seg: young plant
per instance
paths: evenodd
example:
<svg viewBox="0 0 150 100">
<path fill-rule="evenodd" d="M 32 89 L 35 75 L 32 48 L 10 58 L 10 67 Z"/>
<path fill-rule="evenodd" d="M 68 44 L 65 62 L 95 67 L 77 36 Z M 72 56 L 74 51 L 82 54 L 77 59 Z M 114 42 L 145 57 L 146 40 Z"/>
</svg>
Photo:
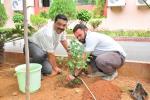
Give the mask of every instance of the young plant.
<svg viewBox="0 0 150 100">
<path fill-rule="evenodd" d="M 78 69 L 83 70 L 81 69 L 86 69 L 87 67 L 87 61 L 89 60 L 88 57 L 90 56 L 87 56 L 86 60 L 83 60 L 82 55 L 82 54 L 84 50 L 83 44 L 82 46 L 78 41 L 77 41 L 73 39 L 72 41 L 71 39 L 70 46 L 71 59 L 69 59 L 68 64 L 70 72 L 72 75 L 75 75 L 75 70 Z"/>
</svg>

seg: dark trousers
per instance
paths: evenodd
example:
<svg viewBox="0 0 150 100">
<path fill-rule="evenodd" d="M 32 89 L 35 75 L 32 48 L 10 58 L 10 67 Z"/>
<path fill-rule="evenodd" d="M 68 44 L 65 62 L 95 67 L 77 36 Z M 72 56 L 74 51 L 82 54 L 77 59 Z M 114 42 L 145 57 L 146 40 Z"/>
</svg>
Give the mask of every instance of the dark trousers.
<svg viewBox="0 0 150 100">
<path fill-rule="evenodd" d="M 42 68 L 41 73 L 45 75 L 47 74 L 51 74 L 52 70 L 52 66 L 49 62 L 48 60 L 48 56 L 47 52 L 44 51 L 37 45 L 36 44 L 29 41 L 29 51 L 30 59 L 30 63 L 38 63 L 42 65 Z"/>
<path fill-rule="evenodd" d="M 103 53 L 97 56 L 92 56 L 90 61 L 90 65 L 91 65 L 94 72 L 96 71 L 100 71 L 106 74 L 111 74 L 115 72 L 116 70 L 117 69 L 121 67 L 124 63 L 125 59 L 124 55 L 123 57 L 119 52 L 106 52 L 104 53 Z"/>
</svg>

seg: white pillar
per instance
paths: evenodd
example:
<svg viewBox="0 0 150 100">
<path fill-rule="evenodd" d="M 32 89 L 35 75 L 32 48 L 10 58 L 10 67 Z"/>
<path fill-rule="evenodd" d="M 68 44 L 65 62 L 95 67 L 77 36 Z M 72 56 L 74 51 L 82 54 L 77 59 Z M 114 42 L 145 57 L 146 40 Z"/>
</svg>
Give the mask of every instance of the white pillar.
<svg viewBox="0 0 150 100">
<path fill-rule="evenodd" d="M 33 15 L 34 15 L 34 0 L 28 0 L 26 1 L 27 3 L 27 19 L 30 25 L 30 16 Z"/>
</svg>

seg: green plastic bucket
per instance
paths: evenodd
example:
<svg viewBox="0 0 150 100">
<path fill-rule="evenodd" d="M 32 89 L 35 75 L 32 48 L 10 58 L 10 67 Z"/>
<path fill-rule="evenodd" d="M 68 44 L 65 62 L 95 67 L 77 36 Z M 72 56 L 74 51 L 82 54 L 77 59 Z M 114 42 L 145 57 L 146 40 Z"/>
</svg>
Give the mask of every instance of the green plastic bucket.
<svg viewBox="0 0 150 100">
<path fill-rule="evenodd" d="M 41 71 L 42 65 L 35 63 L 30 63 L 30 67 L 29 65 L 30 69 L 30 88 L 29 86 L 30 93 L 32 93 L 38 90 L 41 86 Z M 25 93 L 25 87 L 26 81 L 25 83 L 26 79 L 26 64 L 21 64 L 23 65 L 18 65 L 15 69 L 17 76 L 18 84 L 19 86 L 19 90 L 24 93 Z"/>
</svg>

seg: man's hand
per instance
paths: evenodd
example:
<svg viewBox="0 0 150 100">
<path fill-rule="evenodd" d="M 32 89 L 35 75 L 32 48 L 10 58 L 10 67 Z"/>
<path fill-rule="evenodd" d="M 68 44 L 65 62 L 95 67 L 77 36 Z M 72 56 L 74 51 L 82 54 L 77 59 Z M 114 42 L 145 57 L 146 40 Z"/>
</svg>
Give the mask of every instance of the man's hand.
<svg viewBox="0 0 150 100">
<path fill-rule="evenodd" d="M 66 80 L 69 81 L 71 81 L 75 79 L 76 78 L 72 75 L 70 74 L 66 76 Z"/>
<path fill-rule="evenodd" d="M 79 75 L 82 71 L 82 69 L 77 69 L 76 67 L 74 74 L 76 75 L 74 76 L 79 76 Z"/>
<path fill-rule="evenodd" d="M 63 71 L 58 67 L 55 67 L 54 70 L 55 72 L 60 73 Z"/>
<path fill-rule="evenodd" d="M 52 75 L 58 74 L 62 72 L 62 71 L 58 66 L 57 68 L 56 58 L 54 53 L 48 53 L 48 58 L 52 66 L 53 72 L 52 70 Z"/>
<path fill-rule="evenodd" d="M 54 67 L 51 75 L 53 75 L 51 76 L 59 74 L 63 71 L 59 68 L 57 67 Z"/>
</svg>

